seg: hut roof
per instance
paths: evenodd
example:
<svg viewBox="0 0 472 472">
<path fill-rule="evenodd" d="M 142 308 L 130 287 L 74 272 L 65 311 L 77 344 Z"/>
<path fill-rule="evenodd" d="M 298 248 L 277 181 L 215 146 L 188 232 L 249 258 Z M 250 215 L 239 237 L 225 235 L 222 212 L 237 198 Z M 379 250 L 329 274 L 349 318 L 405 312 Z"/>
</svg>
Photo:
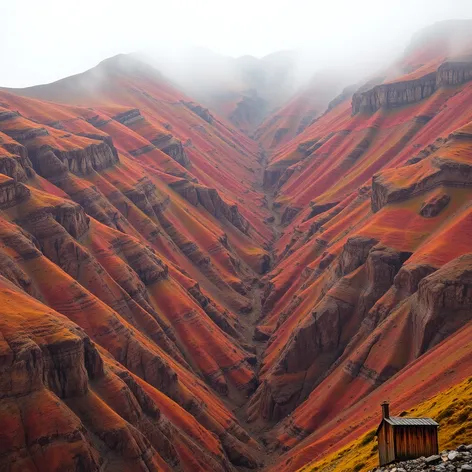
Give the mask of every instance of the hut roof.
<svg viewBox="0 0 472 472">
<path fill-rule="evenodd" d="M 397 417 L 390 417 L 385 419 L 385 421 L 394 426 L 439 426 L 437 422 L 430 418 L 425 417 L 423 418 L 419 418 Z"/>
</svg>

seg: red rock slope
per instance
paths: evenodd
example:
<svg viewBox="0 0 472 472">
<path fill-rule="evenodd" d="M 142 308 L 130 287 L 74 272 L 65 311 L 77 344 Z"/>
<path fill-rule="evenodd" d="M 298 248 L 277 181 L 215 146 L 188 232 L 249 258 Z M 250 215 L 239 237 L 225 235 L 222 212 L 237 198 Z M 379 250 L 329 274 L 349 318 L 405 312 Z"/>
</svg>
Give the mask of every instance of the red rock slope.
<svg viewBox="0 0 472 472">
<path fill-rule="evenodd" d="M 294 140 L 281 147 L 271 159 L 265 173 L 265 184 L 274 194 L 274 206 L 280 210 L 281 236 L 275 246 L 277 264 L 269 276 L 256 336 L 268 340 L 260 374 L 261 385 L 249 402 L 248 417 L 262 425 L 275 424 L 266 437 L 271 447 L 289 451 L 273 470 L 296 470 L 314 458 L 340 447 L 346 439 L 356 437 L 374 424 L 380 399 L 391 398 L 402 409 L 470 375 L 470 333 L 472 305 L 470 226 L 471 222 L 472 60 L 467 56 L 442 57 L 443 50 L 436 48 L 436 56 L 427 58 L 435 67 L 424 71 L 425 42 L 420 41 L 423 56 L 416 48 L 410 48 L 403 62 L 408 72 L 403 76 L 385 80 L 379 85 L 368 85 L 339 103 Z M 451 39 L 461 39 L 464 51 L 472 46 L 459 29 L 448 28 Z"/>
<path fill-rule="evenodd" d="M 260 222 L 268 211 L 258 204 L 265 197 L 253 188 L 259 170 L 255 145 L 166 85 L 150 69 L 119 58 L 100 66 L 101 78 L 108 74 L 100 94 L 98 84 L 91 97 L 97 108 L 60 105 L 0 91 L 0 236 L 2 321 L 0 412 L 2 427 L 0 467 L 10 470 L 183 470 L 233 470 L 234 465 L 252 468 L 258 464 L 258 443 L 249 436 L 221 397 L 238 405 L 256 388 L 253 348 L 244 342 L 244 315 L 253 305 L 248 289 L 252 276 L 265 270 L 270 259 L 263 247 L 271 232 Z M 74 78 L 75 101 L 85 100 L 78 85 L 83 78 Z M 57 86 L 58 93 L 70 93 L 66 82 Z"/>
</svg>

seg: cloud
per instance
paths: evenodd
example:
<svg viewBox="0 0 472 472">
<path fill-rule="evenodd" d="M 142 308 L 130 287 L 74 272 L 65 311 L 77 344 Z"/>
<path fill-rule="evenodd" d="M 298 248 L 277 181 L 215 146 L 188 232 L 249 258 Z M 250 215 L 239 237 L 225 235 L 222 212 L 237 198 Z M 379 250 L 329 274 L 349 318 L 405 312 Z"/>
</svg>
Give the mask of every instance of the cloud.
<svg viewBox="0 0 472 472">
<path fill-rule="evenodd" d="M 241 0 L 237 2 L 217 0 L 132 0 L 83 0 L 79 2 L 66 0 L 0 2 L 0 16 L 3 20 L 0 32 L 0 84 L 4 86 L 25 86 L 52 81 L 90 68 L 105 58 L 117 54 L 152 48 L 163 51 L 170 55 L 184 43 L 211 49 L 219 54 L 232 56 L 251 55 L 259 57 L 281 49 L 298 49 L 307 60 L 325 64 L 384 58 L 403 49 L 415 31 L 435 21 L 452 18 L 472 18 L 472 3 L 468 0 L 398 0 L 394 3 L 369 0 L 332 0 L 328 2 L 315 0 Z"/>
</svg>

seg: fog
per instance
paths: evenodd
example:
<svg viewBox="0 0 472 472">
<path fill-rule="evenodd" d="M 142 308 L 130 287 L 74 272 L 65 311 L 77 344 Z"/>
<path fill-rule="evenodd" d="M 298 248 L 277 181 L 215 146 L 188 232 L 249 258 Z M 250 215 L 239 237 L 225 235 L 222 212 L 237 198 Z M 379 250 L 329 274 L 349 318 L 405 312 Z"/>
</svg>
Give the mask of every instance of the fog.
<svg viewBox="0 0 472 472">
<path fill-rule="evenodd" d="M 188 66 L 206 57 L 208 69 L 214 77 L 218 72 L 218 65 L 228 57 L 252 56 L 260 58 L 276 51 L 297 51 L 296 75 L 298 79 L 307 77 L 316 70 L 328 67 L 345 67 L 355 64 L 376 65 L 390 62 L 402 52 L 416 31 L 435 22 L 448 19 L 472 18 L 472 0 L 398 0 L 390 2 L 377 0 L 289 0 L 242 0 L 227 2 L 215 0 L 186 1 L 182 0 L 84 0 L 78 1 L 60 0 L 2 0 L 0 6 L 2 25 L 0 29 L 0 86 L 21 87 L 50 82 L 89 69 L 104 59 L 117 54 L 139 51 L 151 57 L 176 78 L 189 80 L 193 70 Z"/>
</svg>

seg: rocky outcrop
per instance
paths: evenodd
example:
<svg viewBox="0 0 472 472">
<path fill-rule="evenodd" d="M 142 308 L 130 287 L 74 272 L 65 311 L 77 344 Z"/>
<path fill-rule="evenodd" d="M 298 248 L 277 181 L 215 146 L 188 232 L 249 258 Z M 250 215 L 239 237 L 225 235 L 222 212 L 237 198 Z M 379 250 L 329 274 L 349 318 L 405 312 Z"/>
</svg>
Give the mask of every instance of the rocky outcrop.
<svg viewBox="0 0 472 472">
<path fill-rule="evenodd" d="M 289 128 L 278 128 L 275 133 L 274 136 L 273 141 L 273 145 L 271 146 L 275 147 L 278 146 L 281 141 L 284 137 L 289 131 Z"/>
<path fill-rule="evenodd" d="M 186 153 L 183 145 L 181 141 L 175 138 L 171 134 L 167 135 L 163 135 L 150 141 L 154 145 L 184 167 L 187 168 L 190 166 L 191 162 Z"/>
<path fill-rule="evenodd" d="M 412 310 L 413 320 L 414 338 L 417 342 L 416 346 L 418 355 L 434 346 L 472 319 L 472 254 L 466 254 L 450 262 L 435 272 L 425 278 L 419 283 Z"/>
<path fill-rule="evenodd" d="M 163 280 L 167 279 L 169 275 L 168 268 L 152 249 L 127 238 L 123 236 L 123 240 L 118 240 L 114 242 L 114 246 L 126 259 L 127 264 L 131 267 L 138 278 L 145 286 L 149 286 Z M 147 294 L 143 291 L 145 297 L 147 298 Z"/>
<path fill-rule="evenodd" d="M 433 72 L 418 79 L 387 83 L 379 85 L 365 92 L 355 93 L 352 99 L 352 114 L 363 113 L 373 113 L 381 108 L 385 108 L 389 109 L 417 102 L 432 95 L 436 89 L 436 72 Z"/>
<path fill-rule="evenodd" d="M 304 220 L 305 221 L 306 221 L 315 217 L 316 216 L 326 212 L 331 209 L 335 207 L 340 203 L 338 202 L 329 203 L 323 204 L 316 204 L 316 202 L 310 202 L 310 212 Z"/>
<path fill-rule="evenodd" d="M 215 303 L 202 292 L 198 283 L 188 289 L 188 291 L 203 309 L 205 312 L 216 325 L 228 334 L 232 336 L 237 339 L 241 337 L 239 333 L 235 328 L 228 320 L 224 313 L 219 310 Z"/>
<path fill-rule="evenodd" d="M 93 134 L 93 142 L 89 137 L 85 143 L 78 143 L 76 139 L 68 140 L 72 135 L 70 134 L 58 136 L 56 131 L 49 128 L 34 126 L 32 122 L 22 118 L 18 113 L 3 113 L 4 120 L 13 120 L 13 124 L 4 128 L 3 132 L 18 143 L 6 143 L 2 146 L 17 158 L 7 156 L 0 159 L 0 170 L 16 180 L 23 181 L 34 175 L 31 166 L 42 176 L 48 178 L 60 178 L 69 171 L 77 175 L 87 175 L 95 171 L 99 172 L 119 162 L 118 153 L 113 144 L 111 138 L 105 135 Z M 27 123 L 32 123 L 30 128 Z M 64 137 L 64 143 L 60 142 Z M 86 136 L 87 132 L 81 135 Z M 80 138 L 83 142 L 84 138 Z"/>
<path fill-rule="evenodd" d="M 65 189 L 73 201 L 81 205 L 89 216 L 106 225 L 124 232 L 128 224 L 126 218 L 130 212 L 132 203 L 124 194 L 118 191 L 113 192 L 105 197 L 96 186 L 92 185 L 81 188 L 71 187 L 69 179 L 65 178 L 56 181 L 56 185 Z M 157 226 L 153 234 L 159 234 Z"/>
<path fill-rule="evenodd" d="M 200 105 L 193 102 L 188 102 L 182 101 L 183 104 L 193 112 L 205 121 L 210 124 L 212 124 L 214 120 L 214 118 L 208 109 L 203 107 Z"/>
<path fill-rule="evenodd" d="M 437 86 L 452 86 L 459 85 L 472 80 L 472 58 L 463 58 L 462 60 L 459 59 L 455 60 L 448 60 L 439 67 L 437 71 Z"/>
<path fill-rule="evenodd" d="M 219 219 L 225 219 L 245 234 L 249 231 L 249 223 L 240 212 L 236 204 L 229 204 L 224 201 L 216 189 L 209 188 L 205 186 L 191 182 L 185 179 L 181 179 L 170 184 L 170 186 L 194 206 L 201 205 L 212 215 Z"/>
<path fill-rule="evenodd" d="M 407 264 L 401 268 L 394 280 L 394 288 L 402 295 L 401 298 L 404 299 L 413 294 L 418 290 L 419 283 L 426 277 L 436 271 L 436 268 L 428 264 Z"/>
<path fill-rule="evenodd" d="M 265 188 L 272 188 L 274 187 L 279 188 L 286 183 L 291 176 L 297 169 L 297 164 L 303 159 L 308 157 L 320 147 L 329 139 L 334 135 L 330 133 L 326 138 L 322 139 L 316 138 L 303 142 L 298 145 L 296 150 L 297 154 L 301 156 L 301 158 L 285 159 L 283 161 L 279 161 L 269 165 L 264 171 L 263 180 L 263 184 Z"/>
<path fill-rule="evenodd" d="M 0 111 L 0 122 L 5 121 L 7 121 L 16 118 L 20 116 L 19 112 L 5 109 L 1 108 Z"/>
<path fill-rule="evenodd" d="M 26 186 L 19 182 L 17 182 L 11 178 L 3 176 L 0 176 L 0 208 L 3 209 L 9 208 L 18 204 L 24 201 L 30 197 L 30 190 Z"/>
<path fill-rule="evenodd" d="M 43 387 L 47 387 L 62 399 L 85 395 L 88 389 L 88 379 L 95 379 L 103 375 L 103 364 L 96 347 L 81 329 L 70 324 L 69 329 L 69 336 L 57 336 L 35 341 L 28 336 L 27 331 L 19 330 L 11 335 L 8 352 L 4 354 L 0 378 L 0 398 L 16 397 L 28 394 Z M 52 321 L 52 316 L 44 313 L 45 317 Z M 8 328 L 3 328 L 2 333 L 9 333 Z M 57 332 L 62 330 L 59 323 Z M 22 328 L 28 330 L 30 326 Z M 50 325 L 49 330 L 54 330 Z"/>
<path fill-rule="evenodd" d="M 50 146 L 42 146 L 39 148 L 29 147 L 29 155 L 34 169 L 42 176 L 48 178 L 57 178 L 62 176 L 69 171 L 70 172 L 77 175 L 88 175 L 95 171 L 99 172 L 118 163 L 119 160 L 117 151 L 104 142 L 91 145 L 81 149 L 66 151 L 55 149 Z"/>
<path fill-rule="evenodd" d="M 423 203 L 420 209 L 420 214 L 426 218 L 430 218 L 435 217 L 445 208 L 446 208 L 450 201 L 450 196 L 446 194 L 442 193 L 433 196 Z"/>
<path fill-rule="evenodd" d="M 277 163 L 268 167 L 264 170 L 263 180 L 263 184 L 265 188 L 270 188 L 275 187 L 279 180 L 289 166 L 291 164 L 285 162 L 281 164 Z"/>
<path fill-rule="evenodd" d="M 289 206 L 287 206 L 284 211 L 281 218 L 281 224 L 283 225 L 287 225 L 299 214 L 302 209 L 300 208 L 293 207 Z"/>
<path fill-rule="evenodd" d="M 5 130 L 3 131 L 13 139 L 21 143 L 25 143 L 35 138 L 47 136 L 50 134 L 46 128 L 38 127 L 31 128 L 11 129 Z"/>
<path fill-rule="evenodd" d="M 29 159 L 21 156 L 14 156 L 12 157 L 4 157 L 0 158 L 0 173 L 8 176 L 19 182 L 26 182 L 27 180 L 35 175 L 35 173 L 31 166 Z"/>
<path fill-rule="evenodd" d="M 148 216 L 152 218 L 157 218 L 157 214 L 165 210 L 166 204 L 166 199 L 161 195 L 159 193 L 155 185 L 146 177 L 143 177 L 131 188 L 123 193 L 141 210 Z"/>
<path fill-rule="evenodd" d="M 126 470 L 132 464 L 132 469 L 140 472 L 180 470 L 191 471 L 196 462 L 202 470 L 228 471 L 233 469 L 221 444 L 212 433 L 196 422 L 195 418 L 167 397 L 148 385 L 117 362 L 102 349 L 98 349 L 81 328 L 44 305 L 7 286 L 2 278 L 2 294 L 6 295 L 0 322 L 1 343 L 0 348 L 0 404 L 3 416 L 22 433 L 17 441 L 3 441 L 0 459 L 0 469 L 11 468 L 12 463 L 21 470 L 33 470 L 35 461 L 42 460 L 47 470 L 54 471 L 63 470 L 66 465 L 69 470 L 99 471 L 104 457 L 112 456 L 114 465 L 120 470 Z M 243 460 L 252 461 L 250 450 L 245 454 L 245 445 L 238 441 L 239 433 L 235 424 L 235 435 L 227 434 L 228 455 L 234 455 Z M 201 417 L 207 414 L 201 404 L 192 398 L 194 414 Z M 161 412 L 161 406 L 170 410 L 168 417 Z M 17 316 L 18 305 L 27 316 Z M 132 357 L 135 351 L 130 349 L 127 355 Z M 54 451 L 54 460 L 48 453 Z M 38 429 L 38 417 L 42 425 Z"/>
<path fill-rule="evenodd" d="M 352 114 L 363 113 L 373 113 L 382 108 L 389 109 L 417 102 L 422 100 L 430 96 L 439 88 L 445 86 L 456 86 L 464 83 L 472 79 L 472 61 L 469 57 L 464 59 L 449 60 L 441 64 L 437 70 L 426 74 L 418 78 L 402 80 L 381 84 L 367 90 L 354 93 L 352 100 Z"/>
<path fill-rule="evenodd" d="M 337 277 L 341 277 L 350 273 L 359 267 L 365 262 L 370 251 L 378 242 L 376 239 L 367 237 L 357 236 L 348 239 L 344 246 L 337 263 L 335 271 Z"/>
<path fill-rule="evenodd" d="M 57 206 L 52 209 L 48 209 L 54 217 L 54 218 L 74 239 L 78 239 L 86 233 L 89 229 L 90 219 L 81 206 L 76 204 L 68 202 Z"/>
<path fill-rule="evenodd" d="M 33 282 L 29 275 L 20 267 L 19 261 L 14 259 L 5 252 L 0 252 L 0 275 L 4 277 L 25 292 L 34 297 L 39 299 L 40 295 L 34 286 Z M 40 256 L 40 253 L 33 244 L 30 244 L 29 258 L 33 259 Z M 7 242 L 9 247 L 15 246 L 3 234 L 2 241 L 3 243 Z M 21 236 L 15 235 L 17 240 L 22 238 Z"/>
<path fill-rule="evenodd" d="M 0 136 L 0 148 L 3 148 L 7 153 L 2 155 L 0 151 L 0 173 L 8 176 L 19 182 L 24 182 L 35 175 L 32 165 L 28 157 L 27 149 L 23 146 L 16 142 L 3 142 Z"/>
<path fill-rule="evenodd" d="M 136 108 L 132 109 L 130 109 L 113 116 L 113 119 L 124 125 L 129 127 L 131 125 L 137 122 L 144 120 L 144 118 L 141 114 L 140 110 Z"/>
<path fill-rule="evenodd" d="M 157 149 L 155 145 L 149 144 L 137 149 L 129 151 L 129 152 L 133 157 L 137 157 L 143 154 L 145 154 L 154 150 L 155 149 Z"/>
<path fill-rule="evenodd" d="M 54 205 L 46 205 L 35 209 L 28 213 L 24 214 L 17 220 L 20 225 L 25 228 L 40 241 L 48 242 L 46 244 L 53 244 L 55 238 L 58 238 L 55 244 L 59 245 L 59 241 L 62 241 L 64 231 L 75 239 L 80 239 L 84 234 L 88 232 L 90 224 L 90 218 L 81 206 L 74 202 L 58 199 Z M 29 191 L 29 190 L 21 184 L 15 184 L 24 188 Z M 61 248 L 67 252 L 67 248 Z M 59 246 L 55 249 L 59 251 Z"/>
<path fill-rule="evenodd" d="M 421 264 L 407 263 L 401 267 L 394 279 L 393 284 L 389 289 L 385 297 L 382 297 L 372 308 L 364 319 L 360 330 L 353 343 L 359 340 L 366 339 L 380 324 L 384 320 L 404 301 L 418 290 L 419 283 L 426 277 L 436 271 L 436 268 L 428 264 Z M 381 374 L 371 372 L 368 377 L 374 382 L 381 383 L 393 375 L 394 371 L 388 369 Z M 364 360 L 358 365 L 363 366 Z M 376 342 L 375 337 L 370 340 Z M 355 371 L 358 373 L 361 367 Z"/>
<path fill-rule="evenodd" d="M 424 148 L 415 156 L 409 159 L 406 163 L 406 165 L 411 165 L 421 161 L 426 158 L 430 155 L 438 150 L 441 146 L 447 142 L 447 138 L 443 138 L 439 137 L 433 142 L 435 143 L 430 144 Z"/>
<path fill-rule="evenodd" d="M 296 134 L 297 135 L 301 134 L 307 127 L 314 123 L 314 122 L 318 115 L 318 111 L 311 111 L 311 112 L 304 116 L 303 117 L 300 121 L 299 125 L 297 129 Z"/>
<path fill-rule="evenodd" d="M 373 176 L 372 183 L 372 210 L 376 212 L 389 203 L 404 201 L 413 197 L 419 194 L 427 192 L 441 186 L 452 187 L 472 187 L 472 166 L 465 163 L 438 157 L 431 157 L 429 166 L 424 172 L 422 165 L 422 161 L 404 168 L 388 170 Z M 395 177 L 400 172 L 409 174 L 408 183 L 401 185 L 395 184 Z M 428 213 L 430 211 L 433 213 L 448 204 L 444 198 L 441 202 L 437 202 L 424 210 Z M 412 178 L 418 174 L 418 179 Z"/>
<path fill-rule="evenodd" d="M 321 140 L 321 143 L 319 138 L 315 138 L 301 143 L 297 146 L 297 152 L 301 153 L 306 157 L 307 157 L 319 148 L 325 141 L 326 140 Z"/>
</svg>

